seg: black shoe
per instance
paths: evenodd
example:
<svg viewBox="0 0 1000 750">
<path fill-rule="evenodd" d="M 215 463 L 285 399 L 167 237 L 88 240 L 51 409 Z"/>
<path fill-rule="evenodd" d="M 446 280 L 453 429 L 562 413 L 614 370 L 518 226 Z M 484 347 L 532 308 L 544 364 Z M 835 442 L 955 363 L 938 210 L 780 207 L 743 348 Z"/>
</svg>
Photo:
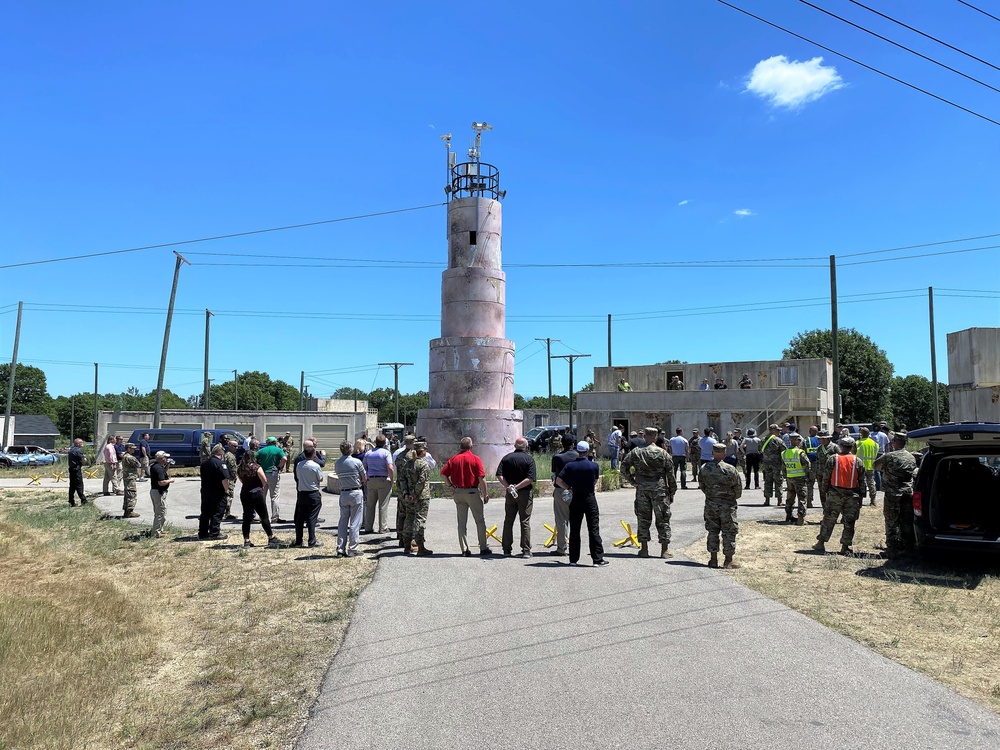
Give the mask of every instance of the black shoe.
<svg viewBox="0 0 1000 750">
<path fill-rule="evenodd" d="M 562 551 L 556 550 L 551 550 L 548 554 L 555 556 L 566 556 L 567 554 L 568 553 Z"/>
<path fill-rule="evenodd" d="M 486 548 L 481 550 L 479 554 L 484 557 L 493 555 L 493 551 L 489 548 Z"/>
<path fill-rule="evenodd" d="M 311 548 L 320 547 L 324 546 L 323 545 L 322 541 L 317 540 L 310 542 L 308 546 Z"/>
<path fill-rule="evenodd" d="M 748 484 L 744 486 L 744 489 L 748 490 L 750 489 L 750 485 Z"/>
<path fill-rule="evenodd" d="M 602 559 L 594 562 L 594 566 L 597 567 L 601 567 L 606 566 L 610 564 L 610 561 L 607 560 L 602 558 Z"/>
<path fill-rule="evenodd" d="M 529 559 L 532 557 L 532 553 L 529 551 L 525 551 L 521 553 L 520 557 L 523 559 Z"/>
<path fill-rule="evenodd" d="M 467 557 L 471 556 L 472 552 L 468 549 L 467 549 L 462 552 L 463 557 L 464 556 Z"/>
<path fill-rule="evenodd" d="M 204 537 L 205 540 L 212 541 L 222 541 L 228 538 L 227 534 L 218 533 Z"/>
<path fill-rule="evenodd" d="M 243 547 L 246 548 L 251 548 L 257 546 L 249 540 L 245 540 L 243 543 Z"/>
<path fill-rule="evenodd" d="M 85 499 L 81 501 L 81 506 L 83 505 L 87 505 L 88 503 L 89 502 Z"/>
<path fill-rule="evenodd" d="M 75 502 L 71 502 L 69 503 L 70 507 L 77 507 L 77 505 Z"/>
<path fill-rule="evenodd" d="M 318 524 L 322 524 L 326 522 L 326 519 L 324 518 L 318 518 L 317 521 Z"/>
</svg>

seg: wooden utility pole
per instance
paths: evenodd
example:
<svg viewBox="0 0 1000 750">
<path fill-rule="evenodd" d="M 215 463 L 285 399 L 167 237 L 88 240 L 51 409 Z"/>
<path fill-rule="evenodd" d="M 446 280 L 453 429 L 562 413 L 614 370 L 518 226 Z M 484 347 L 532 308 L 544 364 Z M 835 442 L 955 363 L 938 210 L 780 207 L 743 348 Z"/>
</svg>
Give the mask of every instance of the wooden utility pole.
<svg viewBox="0 0 1000 750">
<path fill-rule="evenodd" d="M 98 391 L 99 369 L 99 364 L 95 362 L 94 364 L 95 370 L 93 403 L 93 443 L 95 450 L 99 450 L 98 445 Z"/>
<path fill-rule="evenodd" d="M 535 341 L 545 341 L 547 350 L 548 387 L 548 408 L 552 410 L 553 406 L 552 377 L 551 360 L 551 342 L 554 341 L 558 342 L 561 340 L 555 340 L 548 338 L 536 338 Z"/>
<path fill-rule="evenodd" d="M 176 262 L 166 320 L 158 376 L 153 419 L 153 428 L 159 428 L 163 385 L 171 324 L 181 266 L 190 263 L 178 253 L 174 251 Z"/>
<path fill-rule="evenodd" d="M 612 367 L 612 315 L 608 313 L 607 326 L 607 355 L 608 367 Z"/>
<path fill-rule="evenodd" d="M 5 412 L 1 449 L 5 448 L 8 444 L 10 433 L 9 427 L 12 414 L 12 405 L 14 390 L 15 375 L 17 364 L 17 358 L 23 307 L 23 302 L 19 300 L 12 356 L 10 367 Z"/>
<path fill-rule="evenodd" d="M 413 363 L 397 362 L 388 362 L 384 363 L 377 363 L 381 366 L 391 366 L 394 370 L 394 383 L 395 405 L 395 416 L 394 420 L 397 424 L 399 421 L 399 397 L 398 376 L 399 368 L 403 366 L 412 366 Z"/>
<path fill-rule="evenodd" d="M 210 319 L 213 315 L 210 310 L 206 309 L 205 328 L 205 345 L 204 368 L 204 386 L 203 409 L 208 410 L 209 406 L 209 363 Z"/>
<path fill-rule="evenodd" d="M 556 355 L 556 358 L 562 358 L 567 360 L 569 365 L 569 428 L 570 432 L 574 431 L 576 427 L 574 416 L 574 402 L 573 379 L 573 366 L 575 361 L 580 358 L 590 357 L 590 354 L 573 354 L 569 355 Z"/>
<path fill-rule="evenodd" d="M 936 356 L 935 333 L 934 314 L 933 287 L 928 287 L 929 322 L 930 344 L 931 368 L 932 391 L 933 397 L 933 416 L 935 425 L 940 425 L 940 416 Z"/>
</svg>

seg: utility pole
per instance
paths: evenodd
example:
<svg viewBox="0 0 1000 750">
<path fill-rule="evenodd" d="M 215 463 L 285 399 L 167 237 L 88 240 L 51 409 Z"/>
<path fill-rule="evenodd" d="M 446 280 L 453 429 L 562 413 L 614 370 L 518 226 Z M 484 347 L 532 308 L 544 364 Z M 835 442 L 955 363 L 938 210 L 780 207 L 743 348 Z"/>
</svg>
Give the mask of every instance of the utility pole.
<svg viewBox="0 0 1000 750">
<path fill-rule="evenodd" d="M 545 341 L 547 350 L 548 380 L 548 408 L 553 409 L 552 381 L 551 354 L 551 341 L 559 342 L 561 340 L 546 338 L 537 338 L 536 336 L 535 341 Z"/>
<path fill-rule="evenodd" d="M 210 400 L 211 386 L 214 381 L 215 380 L 210 378 L 208 381 L 208 389 L 206 392 L 206 397 L 205 406 L 206 410 L 210 410 Z"/>
<path fill-rule="evenodd" d="M 23 302 L 19 301 L 12 357 L 10 366 L 5 413 L 1 449 L 7 446 L 10 433 L 9 429 L 12 412 L 12 405 L 17 358 L 23 306 Z"/>
<path fill-rule="evenodd" d="M 164 378 L 170 331 L 180 271 L 182 264 L 191 264 L 175 250 L 176 262 L 166 320 L 158 376 L 153 419 L 153 428 L 160 428 L 160 418 L 163 382 Z"/>
<path fill-rule="evenodd" d="M 70 432 L 71 444 L 72 446 L 72 442 L 75 438 L 75 396 L 71 396 L 71 428 Z"/>
<path fill-rule="evenodd" d="M 234 375 L 234 411 L 238 411 L 238 373 L 236 368 L 232 371 Z"/>
<path fill-rule="evenodd" d="M 388 362 L 386 363 L 377 363 L 381 366 L 392 366 L 394 370 L 394 383 L 395 405 L 395 422 L 399 423 L 399 397 L 398 376 L 399 368 L 403 366 L 411 366 L 414 363 Z"/>
<path fill-rule="evenodd" d="M 607 359 L 609 369 L 612 365 L 612 315 L 608 313 L 607 330 Z"/>
<path fill-rule="evenodd" d="M 933 287 L 928 287 L 929 322 L 930 340 L 931 372 L 931 377 L 933 388 L 933 416 L 935 425 L 940 425 L 940 414 L 938 394 L 938 385 L 936 361 L 935 331 L 934 318 Z"/>
<path fill-rule="evenodd" d="M 571 432 L 576 428 L 574 416 L 574 402 L 573 379 L 573 365 L 576 360 L 580 358 L 590 357 L 590 354 L 572 354 L 570 355 L 556 355 L 556 358 L 567 359 L 569 366 L 569 397 L 570 401 L 569 408 L 569 428 Z"/>
<path fill-rule="evenodd" d="M 832 428 L 841 421 L 840 369 L 838 339 L 839 332 L 838 311 L 837 281 L 836 274 L 836 255 L 830 255 L 831 315 L 831 328 L 833 375 L 832 374 L 833 422 Z"/>
<path fill-rule="evenodd" d="M 304 409 L 305 388 L 304 375 L 305 375 L 304 371 L 300 371 L 300 392 L 299 407 L 299 411 L 303 411 Z"/>
<path fill-rule="evenodd" d="M 98 445 L 98 386 L 99 364 L 95 362 L 94 364 L 95 370 L 93 408 L 93 442 L 95 450 L 99 450 Z"/>
<path fill-rule="evenodd" d="M 210 319 L 213 315 L 210 310 L 206 309 L 205 328 L 205 347 L 204 370 L 204 389 L 203 408 L 208 411 L 209 397 L 209 353 L 210 331 Z"/>
</svg>

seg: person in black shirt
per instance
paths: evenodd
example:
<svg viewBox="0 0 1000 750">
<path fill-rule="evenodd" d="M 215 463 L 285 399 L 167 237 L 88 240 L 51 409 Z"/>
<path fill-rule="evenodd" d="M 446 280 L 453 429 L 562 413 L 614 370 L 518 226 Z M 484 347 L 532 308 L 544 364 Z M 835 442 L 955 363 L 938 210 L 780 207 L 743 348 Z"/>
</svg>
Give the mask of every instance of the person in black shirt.
<svg viewBox="0 0 1000 750">
<path fill-rule="evenodd" d="M 223 540 L 228 536 L 220 533 L 220 525 L 225 512 L 229 481 L 228 470 L 222 458 L 223 447 L 218 444 L 212 448 L 211 457 L 201 464 L 200 472 L 201 486 L 201 511 L 199 517 L 199 539 L 212 540 Z"/>
<path fill-rule="evenodd" d="M 168 461 L 171 455 L 163 451 L 158 451 L 153 458 L 150 468 L 150 496 L 154 513 L 154 519 L 150 534 L 153 538 L 162 538 L 164 534 L 165 517 L 167 508 L 167 494 L 170 486 L 175 480 L 169 477 L 168 470 Z"/>
<path fill-rule="evenodd" d="M 69 452 L 68 457 L 69 481 L 69 505 L 76 507 L 75 497 L 78 495 L 82 505 L 87 505 L 87 500 L 84 491 L 82 468 L 88 461 L 82 450 L 83 441 L 78 437 Z"/>
<path fill-rule="evenodd" d="M 594 490 L 601 473 L 598 464 L 586 457 L 587 444 L 582 442 L 577 445 L 577 451 L 582 454 L 575 460 L 565 465 L 555 481 L 556 485 L 564 489 L 572 491 L 572 497 L 569 507 L 570 524 L 569 541 L 569 559 L 571 565 L 577 565 L 580 557 L 581 549 L 581 528 L 583 517 L 587 519 L 589 537 L 590 553 L 595 566 L 604 566 L 610 564 L 604 557 L 603 543 L 600 534 L 599 510 Z"/>
<path fill-rule="evenodd" d="M 512 555 L 513 539 L 513 524 L 515 516 L 520 518 L 522 558 L 531 558 L 530 519 L 532 508 L 532 500 L 533 484 L 536 478 L 536 470 L 534 460 L 528 451 L 528 441 L 520 436 L 515 442 L 515 451 L 502 458 L 496 472 L 497 478 L 506 489 L 505 496 L 505 516 L 502 535 L 502 547 L 506 556 Z"/>
<path fill-rule="evenodd" d="M 553 555 L 565 556 L 569 527 L 569 504 L 563 500 L 564 489 L 554 485 L 553 498 L 553 507 L 555 519 L 556 548 L 549 553 Z M 553 482 L 560 473 L 566 464 L 576 460 L 580 455 L 575 449 L 578 443 L 569 435 L 564 437 L 562 445 L 563 451 L 553 456 L 551 460 L 551 471 Z"/>
</svg>

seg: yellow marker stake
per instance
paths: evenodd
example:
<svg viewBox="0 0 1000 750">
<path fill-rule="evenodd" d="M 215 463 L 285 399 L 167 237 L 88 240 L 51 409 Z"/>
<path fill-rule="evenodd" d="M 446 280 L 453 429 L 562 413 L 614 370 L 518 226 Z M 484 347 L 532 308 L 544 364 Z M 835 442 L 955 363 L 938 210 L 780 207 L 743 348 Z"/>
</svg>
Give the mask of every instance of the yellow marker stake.
<svg viewBox="0 0 1000 750">
<path fill-rule="evenodd" d="M 488 538 L 492 538 L 496 541 L 502 545 L 502 541 L 496 534 L 497 529 L 497 525 L 493 525 L 493 526 L 487 529 L 487 534 Z"/>
<path fill-rule="evenodd" d="M 620 522 L 628 536 L 621 540 L 614 543 L 615 548 L 627 545 L 633 545 L 638 548 L 640 545 L 637 539 L 635 532 L 633 532 L 631 525 L 622 519 Z"/>
<path fill-rule="evenodd" d="M 42 476 L 41 473 L 37 475 L 30 475 L 30 480 L 28 486 L 31 486 L 32 484 L 40 486 L 40 480 Z"/>
<path fill-rule="evenodd" d="M 550 536 L 543 546 L 547 548 L 556 544 L 557 534 L 556 529 L 552 527 L 547 524 L 543 524 L 544 528 L 545 528 L 550 532 Z"/>
<path fill-rule="evenodd" d="M 87 470 L 84 472 L 87 478 L 93 479 L 97 478 L 98 469 L 94 469 L 92 470 Z"/>
<path fill-rule="evenodd" d="M 52 479 L 56 482 L 64 481 L 64 472 L 56 472 L 51 474 Z"/>
</svg>

